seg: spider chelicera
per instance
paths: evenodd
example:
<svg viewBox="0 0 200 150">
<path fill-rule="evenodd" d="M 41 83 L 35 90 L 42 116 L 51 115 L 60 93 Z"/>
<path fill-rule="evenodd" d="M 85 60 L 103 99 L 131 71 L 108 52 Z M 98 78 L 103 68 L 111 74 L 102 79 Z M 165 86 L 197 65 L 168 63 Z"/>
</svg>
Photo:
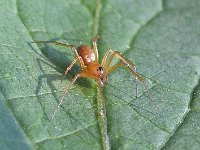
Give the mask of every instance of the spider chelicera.
<svg viewBox="0 0 200 150">
<path fill-rule="evenodd" d="M 108 81 L 108 75 L 113 71 L 119 67 L 121 66 L 125 67 L 138 79 L 143 83 L 145 90 L 149 92 L 145 83 L 144 82 L 143 78 L 136 71 L 136 65 L 123 56 L 120 52 L 109 49 L 106 52 L 100 64 L 99 62 L 99 58 L 98 54 L 97 41 L 99 38 L 99 36 L 97 36 L 93 38 L 92 43 L 93 47 L 92 48 L 86 45 L 82 45 L 77 48 L 71 44 L 67 44 L 55 41 L 42 41 L 32 42 L 35 43 L 49 43 L 66 47 L 71 48 L 72 50 L 75 54 L 75 58 L 67 68 L 64 73 L 63 78 L 67 75 L 68 71 L 72 68 L 75 63 L 78 62 L 82 71 L 76 75 L 75 76 L 67 87 L 59 103 L 52 116 L 52 120 L 53 119 L 55 115 L 57 110 L 59 109 L 63 102 L 63 100 L 65 96 L 77 79 L 81 77 L 84 78 L 90 78 L 95 80 L 100 86 L 104 86 Z M 121 60 L 120 61 L 120 62 L 116 64 L 111 66 L 111 63 L 114 57 L 116 57 Z"/>
</svg>

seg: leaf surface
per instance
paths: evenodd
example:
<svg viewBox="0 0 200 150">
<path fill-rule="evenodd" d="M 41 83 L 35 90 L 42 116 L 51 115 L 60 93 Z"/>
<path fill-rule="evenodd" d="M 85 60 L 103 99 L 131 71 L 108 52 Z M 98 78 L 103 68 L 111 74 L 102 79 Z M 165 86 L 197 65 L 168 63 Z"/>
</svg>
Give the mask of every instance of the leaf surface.
<svg viewBox="0 0 200 150">
<path fill-rule="evenodd" d="M 102 145 L 99 126 L 97 120 L 98 113 L 96 109 L 97 91 L 95 82 L 89 79 L 79 79 L 67 95 L 62 106 L 52 122 L 50 118 L 58 102 L 74 75 L 80 71 L 79 66 L 75 65 L 62 83 L 60 83 L 61 75 L 74 57 L 73 52 L 69 49 L 52 45 L 29 43 L 35 40 L 57 40 L 76 45 L 85 44 L 91 44 L 91 38 L 98 33 L 101 37 L 98 46 L 101 59 L 108 48 L 117 49 L 137 66 L 137 71 L 143 76 L 153 98 L 149 98 L 143 87 L 128 70 L 122 67 L 110 74 L 108 83 L 104 88 L 106 103 L 108 126 L 108 132 L 112 149 L 198 149 L 199 145 L 199 90 L 198 82 L 200 71 L 199 21 L 200 12 L 199 8 L 200 4 L 198 0 L 164 0 L 120 1 L 114 0 L 104 1 L 68 0 L 49 1 L 2 0 L 0 12 L 0 66 L 0 93 L 1 140 L 0 149 L 101 149 Z M 136 84 L 138 84 L 138 94 L 136 99 Z"/>
</svg>

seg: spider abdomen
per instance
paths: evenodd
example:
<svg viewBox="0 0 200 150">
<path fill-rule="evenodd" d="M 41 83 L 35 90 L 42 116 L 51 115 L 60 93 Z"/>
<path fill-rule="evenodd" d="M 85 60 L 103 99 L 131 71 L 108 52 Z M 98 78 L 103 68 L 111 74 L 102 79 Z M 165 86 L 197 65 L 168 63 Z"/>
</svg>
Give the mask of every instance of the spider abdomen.
<svg viewBox="0 0 200 150">
<path fill-rule="evenodd" d="M 79 55 L 82 59 L 85 65 L 87 66 L 91 64 L 95 63 L 95 55 L 92 49 L 86 45 L 81 45 L 81 46 L 77 48 L 77 51 Z"/>
</svg>

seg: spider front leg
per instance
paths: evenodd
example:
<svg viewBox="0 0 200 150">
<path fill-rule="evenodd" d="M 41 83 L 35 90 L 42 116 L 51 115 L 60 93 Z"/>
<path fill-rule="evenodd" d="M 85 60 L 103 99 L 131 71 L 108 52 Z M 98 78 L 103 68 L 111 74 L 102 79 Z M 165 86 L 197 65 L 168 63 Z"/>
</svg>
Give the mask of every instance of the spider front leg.
<svg viewBox="0 0 200 150">
<path fill-rule="evenodd" d="M 106 68 L 108 73 L 106 74 L 108 74 L 112 71 L 119 67 L 120 66 L 125 66 L 130 68 L 131 65 L 134 69 L 135 70 L 133 74 L 134 74 L 134 76 L 140 80 L 144 80 L 143 79 L 140 75 L 136 73 L 136 65 L 134 64 L 122 55 L 120 52 L 111 50 L 110 48 L 109 50 L 107 50 L 102 60 L 102 61 L 101 65 Z M 115 56 L 121 60 L 121 63 L 119 63 L 110 67 L 110 65 L 112 61 Z M 109 59 L 108 60 L 109 53 L 110 55 Z"/>
<path fill-rule="evenodd" d="M 136 65 L 134 64 L 122 55 L 120 52 L 111 50 L 110 48 L 106 53 L 102 62 L 103 65 L 104 63 L 104 66 L 107 70 L 107 74 L 109 74 L 116 69 L 121 66 L 125 67 L 137 78 L 135 79 L 139 79 L 143 85 L 145 90 L 147 91 L 148 95 L 149 98 L 152 99 L 151 95 L 143 79 L 136 71 Z M 110 65 L 114 57 L 120 58 L 121 62 L 118 63 L 110 67 Z M 109 54 L 111 54 L 107 62 L 106 61 L 107 58 Z M 137 94 L 137 91 L 136 92 Z"/>
</svg>

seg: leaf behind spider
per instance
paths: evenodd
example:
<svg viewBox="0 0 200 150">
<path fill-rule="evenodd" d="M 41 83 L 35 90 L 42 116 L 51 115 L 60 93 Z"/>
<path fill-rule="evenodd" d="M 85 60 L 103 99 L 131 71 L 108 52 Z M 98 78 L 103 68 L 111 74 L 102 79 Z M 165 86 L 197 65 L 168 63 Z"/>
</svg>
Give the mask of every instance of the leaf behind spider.
<svg viewBox="0 0 200 150">
<path fill-rule="evenodd" d="M 66 40 L 67 43 L 72 44 L 76 46 L 83 45 L 88 45 L 92 46 L 92 39 L 96 36 L 98 35 L 94 35 L 92 31 L 93 31 L 93 24 L 89 23 L 90 24 L 86 24 L 82 25 L 79 27 L 74 28 L 73 30 L 67 31 L 62 34 L 62 38 Z M 101 46 L 109 48 L 109 44 L 105 41 L 107 41 L 106 38 L 102 38 L 101 34 L 98 34 L 100 37 L 98 41 L 97 42 L 99 51 L 101 54 L 102 48 L 103 47 Z"/>
<path fill-rule="evenodd" d="M 62 38 L 66 40 L 68 42 L 66 43 L 72 44 L 76 46 L 82 45 L 83 44 L 90 45 L 91 43 L 92 37 L 93 39 L 92 32 L 92 25 L 90 22 L 89 24 L 83 25 L 79 26 L 81 27 L 76 27 L 73 29 L 69 31 L 67 31 L 62 34 Z"/>
</svg>

